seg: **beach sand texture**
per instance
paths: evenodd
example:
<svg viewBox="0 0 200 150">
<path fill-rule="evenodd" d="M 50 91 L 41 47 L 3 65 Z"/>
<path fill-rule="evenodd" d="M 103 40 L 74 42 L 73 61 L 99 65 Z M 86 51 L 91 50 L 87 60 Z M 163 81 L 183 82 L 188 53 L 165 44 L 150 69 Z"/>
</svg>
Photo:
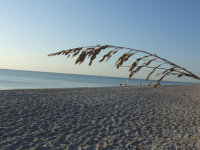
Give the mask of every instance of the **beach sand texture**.
<svg viewBox="0 0 200 150">
<path fill-rule="evenodd" d="M 122 150 L 131 149 L 142 149 L 147 150 L 152 149 L 158 150 L 167 149 L 174 150 L 178 149 L 183 150 L 185 149 L 200 150 L 200 85 L 169 85 L 167 86 L 162 86 L 156 89 L 143 87 L 123 87 L 101 88 L 88 88 L 66 89 L 32 90 L 20 90 L 0 91 L 0 149 L 4 150 L 21 149 L 68 149 L 73 150 L 80 149 L 98 149 L 107 150 L 118 149 Z"/>
</svg>

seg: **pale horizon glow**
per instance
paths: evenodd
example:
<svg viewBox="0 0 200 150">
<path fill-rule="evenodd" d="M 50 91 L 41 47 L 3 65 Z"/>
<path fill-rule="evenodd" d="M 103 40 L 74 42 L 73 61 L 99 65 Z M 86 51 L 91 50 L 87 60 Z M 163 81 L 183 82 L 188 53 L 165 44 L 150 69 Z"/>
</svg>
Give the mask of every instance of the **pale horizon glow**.
<svg viewBox="0 0 200 150">
<path fill-rule="evenodd" d="M 115 65 L 113 60 L 100 64 L 96 62 L 89 68 L 87 63 L 75 66 L 74 59 L 67 59 L 63 56 L 50 57 L 46 56 L 50 53 L 65 49 L 73 48 L 83 46 L 92 46 L 98 44 L 107 44 L 119 46 L 123 46 L 148 51 L 156 54 L 184 67 L 194 73 L 200 76 L 200 71 L 199 67 L 200 63 L 200 21 L 199 17 L 200 11 L 200 1 L 196 0 L 191 1 L 181 0 L 172 0 L 166 1 L 154 0 L 150 1 L 144 0 L 141 1 L 137 0 L 118 1 L 112 0 L 108 1 L 104 0 L 100 1 L 83 0 L 61 0 L 57 1 L 51 0 L 45 0 L 41 1 L 37 0 L 32 1 L 20 0 L 16 1 L 12 0 L 8 0 L 0 3 L 0 69 L 7 69 L 52 72 L 77 74 L 110 76 L 123 77 L 127 77 L 129 73 L 122 70 L 106 69 Z M 189 78 L 183 78 L 179 79 L 173 76 L 166 79 L 172 81 L 199 82 Z M 136 74 L 135 78 L 146 78 L 146 72 L 144 71 L 139 74 Z"/>
</svg>

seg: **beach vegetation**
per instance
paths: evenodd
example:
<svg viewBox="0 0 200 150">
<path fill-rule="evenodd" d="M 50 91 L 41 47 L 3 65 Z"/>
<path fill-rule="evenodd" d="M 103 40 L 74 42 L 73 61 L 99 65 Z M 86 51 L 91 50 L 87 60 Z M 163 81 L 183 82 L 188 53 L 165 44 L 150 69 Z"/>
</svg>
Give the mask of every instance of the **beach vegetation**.
<svg viewBox="0 0 200 150">
<path fill-rule="evenodd" d="M 151 70 L 147 73 L 146 78 L 146 80 L 149 80 L 152 75 L 153 77 L 153 75 L 158 78 L 156 84 L 153 85 L 154 88 L 158 87 L 163 79 L 168 76 L 172 75 L 178 77 L 178 78 L 183 77 L 189 77 L 200 81 L 200 77 L 196 75 L 190 71 L 174 63 L 155 54 L 142 50 L 140 50 L 124 47 L 108 45 L 97 45 L 95 46 L 91 46 L 81 47 L 64 50 L 49 54 L 48 56 L 52 56 L 63 55 L 67 56 L 67 58 L 73 57 L 77 57 L 75 64 L 79 64 L 83 63 L 86 59 L 89 59 L 89 66 L 90 66 L 100 53 L 104 51 L 105 53 L 98 62 L 106 62 L 114 55 L 120 51 L 122 51 L 122 53 L 118 58 L 115 63 L 115 66 L 117 69 L 121 67 L 128 67 L 129 74 L 128 78 L 131 79 L 133 76 L 144 68 L 148 68 Z M 129 60 L 131 63 L 131 65 L 126 66 L 122 65 Z M 151 81 L 148 85 L 152 85 Z M 139 57 L 135 54 L 140 54 Z"/>
</svg>

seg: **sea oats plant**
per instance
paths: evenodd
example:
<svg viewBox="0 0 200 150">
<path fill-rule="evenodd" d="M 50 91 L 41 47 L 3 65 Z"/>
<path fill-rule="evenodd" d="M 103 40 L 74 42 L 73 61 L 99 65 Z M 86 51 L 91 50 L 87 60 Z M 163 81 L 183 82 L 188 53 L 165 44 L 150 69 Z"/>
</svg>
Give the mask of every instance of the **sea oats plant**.
<svg viewBox="0 0 200 150">
<path fill-rule="evenodd" d="M 156 71 L 160 71 L 157 75 L 154 75 L 159 77 L 156 84 L 155 83 L 154 88 L 158 87 L 159 86 L 161 81 L 167 76 L 172 75 L 179 77 L 184 77 L 182 76 L 190 77 L 194 79 L 200 80 L 200 77 L 199 77 L 186 69 L 159 56 L 155 54 L 150 53 L 146 51 L 123 47 L 118 46 L 106 45 L 96 45 L 98 46 L 93 46 L 81 47 L 64 50 L 54 53 L 48 55 L 48 56 L 65 55 L 66 55 L 68 59 L 70 56 L 73 57 L 78 56 L 75 62 L 75 64 L 80 64 L 84 62 L 86 58 L 90 59 L 89 64 L 90 65 L 92 65 L 93 61 L 101 51 L 109 51 L 98 61 L 100 62 L 107 61 L 115 54 L 120 51 L 125 50 L 125 51 L 118 59 L 115 63 L 115 65 L 117 69 L 121 67 L 129 67 L 129 79 L 133 77 L 133 75 L 137 73 L 143 68 L 148 68 L 152 70 L 147 74 L 146 80 L 149 80 L 150 76 L 152 76 Z M 139 56 L 141 57 L 137 57 L 131 62 L 133 63 L 129 66 L 123 66 L 124 62 L 132 60 L 131 57 L 136 55 L 137 54 L 143 54 Z"/>
</svg>

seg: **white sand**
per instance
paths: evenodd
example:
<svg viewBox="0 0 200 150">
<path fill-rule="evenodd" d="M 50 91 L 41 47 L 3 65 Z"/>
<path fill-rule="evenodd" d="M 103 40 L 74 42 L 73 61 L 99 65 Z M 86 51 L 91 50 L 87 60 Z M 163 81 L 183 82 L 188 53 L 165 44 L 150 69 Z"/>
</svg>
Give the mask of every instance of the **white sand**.
<svg viewBox="0 0 200 150">
<path fill-rule="evenodd" d="M 178 149 L 182 150 L 185 149 L 200 150 L 200 85 L 183 85 L 181 86 L 162 86 L 157 89 L 140 87 L 91 88 L 72 89 L 32 90 L 22 90 L 0 91 L 0 149 L 71 149 L 100 149 L 104 150 L 121 149 L 158 149 L 156 150 L 167 149 L 174 150 Z"/>
</svg>

